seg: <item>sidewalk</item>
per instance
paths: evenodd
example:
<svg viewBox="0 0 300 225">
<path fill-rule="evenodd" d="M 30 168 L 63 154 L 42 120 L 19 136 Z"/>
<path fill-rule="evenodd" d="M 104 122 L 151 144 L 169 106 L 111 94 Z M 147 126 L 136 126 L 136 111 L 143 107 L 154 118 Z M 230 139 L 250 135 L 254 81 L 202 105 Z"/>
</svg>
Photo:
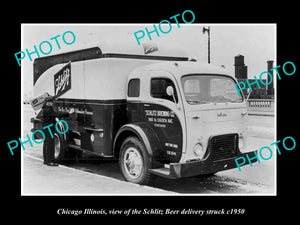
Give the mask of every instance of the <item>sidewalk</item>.
<svg viewBox="0 0 300 225">
<path fill-rule="evenodd" d="M 22 188 L 21 194 L 24 195 L 148 195 L 160 195 L 162 194 L 169 195 L 174 193 L 146 186 L 143 186 L 115 179 L 99 175 L 90 173 L 60 165 L 57 167 L 50 167 L 43 164 L 42 160 L 23 153 Z"/>
<path fill-rule="evenodd" d="M 275 118 L 272 114 L 274 113 L 272 112 L 264 112 L 254 111 L 250 112 L 248 111 L 249 116 L 248 117 L 248 135 L 254 137 L 259 137 L 270 138 L 274 139 L 275 135 Z"/>
<path fill-rule="evenodd" d="M 270 128 L 258 126 L 248 126 L 248 135 L 252 137 L 259 137 L 270 138 L 274 138 L 275 136 L 275 130 Z"/>
</svg>

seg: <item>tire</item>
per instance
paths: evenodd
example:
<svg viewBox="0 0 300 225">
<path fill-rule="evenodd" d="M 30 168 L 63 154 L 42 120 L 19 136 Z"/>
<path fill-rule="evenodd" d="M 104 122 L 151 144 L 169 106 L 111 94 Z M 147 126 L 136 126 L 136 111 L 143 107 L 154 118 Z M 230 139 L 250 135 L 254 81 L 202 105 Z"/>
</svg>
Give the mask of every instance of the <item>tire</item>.
<svg viewBox="0 0 300 225">
<path fill-rule="evenodd" d="M 65 132 L 64 134 L 57 133 L 55 130 L 54 135 L 54 157 L 55 161 L 60 162 L 63 160 L 66 154 L 66 136 Z M 66 129 L 65 125 L 61 123 L 59 123 L 58 130 L 59 128 L 60 132 L 64 132 Z M 59 118 L 55 118 L 55 121 L 58 122 L 59 120 Z"/>
<path fill-rule="evenodd" d="M 150 159 L 147 151 L 144 145 L 138 138 L 132 136 L 125 139 L 121 146 L 120 153 L 119 163 L 121 171 L 123 176 L 126 181 L 142 185 L 146 185 L 150 183 L 152 176 L 149 170 L 150 168 Z"/>
<path fill-rule="evenodd" d="M 63 137 L 59 134 L 55 132 L 54 135 L 54 157 L 56 161 L 61 161 L 64 157 L 66 153 L 66 149 L 65 144 Z"/>
</svg>

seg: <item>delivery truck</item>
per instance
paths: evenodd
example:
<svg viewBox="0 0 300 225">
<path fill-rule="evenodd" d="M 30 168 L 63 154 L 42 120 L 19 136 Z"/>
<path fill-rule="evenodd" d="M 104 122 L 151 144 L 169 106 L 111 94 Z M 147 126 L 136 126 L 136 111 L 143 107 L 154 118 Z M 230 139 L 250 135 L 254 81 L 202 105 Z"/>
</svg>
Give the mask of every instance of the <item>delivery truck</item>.
<svg viewBox="0 0 300 225">
<path fill-rule="evenodd" d="M 166 48 L 148 45 L 128 47 L 100 45 L 93 47 L 35 59 L 33 76 L 35 96 L 47 93 L 56 97 L 54 104 L 57 110 L 63 112 L 76 111 L 71 117 L 64 119 L 68 125 L 68 132 L 55 133 L 55 156 L 57 160 L 65 158 L 66 153 L 79 150 L 118 160 L 123 177 L 127 181 L 140 184 L 147 184 L 153 176 L 162 176 L 168 178 L 189 177 L 214 174 L 220 171 L 236 168 L 235 159 L 246 155 L 247 127 L 247 115 L 246 100 L 243 95 L 239 96 L 235 87 L 237 82 L 233 76 L 223 68 L 211 64 L 201 63 L 189 59 L 185 51 L 174 48 Z M 41 122 L 36 118 L 32 118 L 33 126 L 32 130 L 41 129 Z M 248 157 L 253 158 L 252 164 L 255 160 L 255 151 L 247 152 Z M 67 129 L 61 125 L 60 129 Z"/>
</svg>

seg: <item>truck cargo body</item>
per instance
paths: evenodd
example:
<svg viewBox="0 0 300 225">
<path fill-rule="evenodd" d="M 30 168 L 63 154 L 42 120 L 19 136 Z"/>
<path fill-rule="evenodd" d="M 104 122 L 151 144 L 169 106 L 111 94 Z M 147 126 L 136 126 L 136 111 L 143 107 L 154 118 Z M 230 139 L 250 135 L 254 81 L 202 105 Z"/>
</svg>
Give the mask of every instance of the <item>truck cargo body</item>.
<svg viewBox="0 0 300 225">
<path fill-rule="evenodd" d="M 67 112 L 72 108 L 75 109 L 76 119 L 65 119 L 69 124 L 70 134 L 68 146 L 91 152 L 101 156 L 110 157 L 117 156 L 113 151 L 113 141 L 116 134 L 120 127 L 131 120 L 137 120 L 133 111 L 127 110 L 128 106 L 126 99 L 126 94 L 128 75 L 132 70 L 141 66 L 157 63 L 164 61 L 187 61 L 188 57 L 173 56 L 145 55 L 110 53 L 103 53 L 99 47 L 95 47 L 84 50 L 36 59 L 34 63 L 34 95 L 36 96 L 46 92 L 55 97 L 55 80 L 52 76 L 68 64 L 70 64 L 71 70 L 70 82 L 71 86 L 70 90 L 56 99 L 55 104 L 58 111 Z M 40 128 L 40 125 L 36 124 L 35 129 Z"/>
</svg>

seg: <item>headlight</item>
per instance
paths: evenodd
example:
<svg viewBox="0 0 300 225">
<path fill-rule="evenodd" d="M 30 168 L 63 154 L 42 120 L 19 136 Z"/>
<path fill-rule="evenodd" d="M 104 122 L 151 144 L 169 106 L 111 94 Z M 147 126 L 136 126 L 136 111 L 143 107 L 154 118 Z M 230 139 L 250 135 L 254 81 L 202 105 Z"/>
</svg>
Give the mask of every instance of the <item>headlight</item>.
<svg viewBox="0 0 300 225">
<path fill-rule="evenodd" d="M 198 143 L 194 146 L 193 151 L 194 149 L 194 154 L 202 159 L 203 157 L 205 152 L 203 146 L 202 147 L 201 143 Z"/>
<path fill-rule="evenodd" d="M 246 139 L 243 135 L 243 134 L 240 133 L 239 136 L 239 141 L 238 139 L 239 143 L 239 148 L 241 152 L 244 152 L 246 148 Z"/>
<path fill-rule="evenodd" d="M 239 136 L 239 149 L 243 148 L 244 146 L 244 140 L 242 136 Z"/>
</svg>

